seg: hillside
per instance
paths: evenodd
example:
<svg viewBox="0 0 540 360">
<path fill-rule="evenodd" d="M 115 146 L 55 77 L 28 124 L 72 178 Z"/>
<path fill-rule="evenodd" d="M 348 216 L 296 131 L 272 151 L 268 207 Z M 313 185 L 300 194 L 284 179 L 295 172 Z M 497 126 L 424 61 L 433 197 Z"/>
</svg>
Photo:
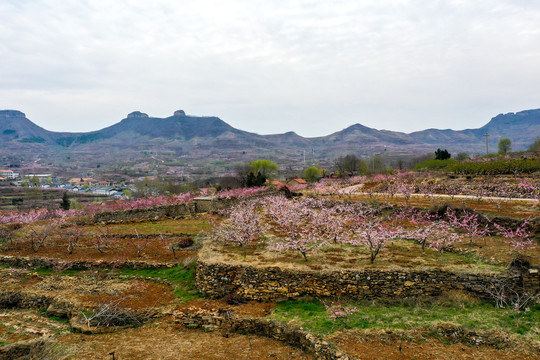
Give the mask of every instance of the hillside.
<svg viewBox="0 0 540 360">
<path fill-rule="evenodd" d="M 500 114 L 493 118 L 489 123 L 478 129 L 470 129 L 459 131 L 430 129 L 422 131 L 416 132 L 410 134 L 416 141 L 432 145 L 443 144 L 445 148 L 452 148 L 464 146 L 468 149 L 473 148 L 477 151 L 481 151 L 485 149 L 485 134 L 489 133 L 489 148 L 496 152 L 498 143 L 501 138 L 510 138 L 512 141 L 512 146 L 513 150 L 524 150 L 533 142 L 536 137 L 540 136 L 540 109 L 535 110 L 527 110 L 516 113 Z"/>
<path fill-rule="evenodd" d="M 45 130 L 26 118 L 24 113 L 14 110 L 0 111 L 0 139 L 3 145 L 0 153 L 5 167 L 16 157 L 24 162 L 47 158 L 50 164 L 63 165 L 68 159 L 75 163 L 82 162 L 87 166 L 93 167 L 97 164 L 131 161 L 135 162 L 150 157 L 162 162 L 182 158 L 189 162 L 223 161 L 231 163 L 244 161 L 259 157 L 268 157 L 281 163 L 299 163 L 307 152 L 307 158 L 319 161 L 328 161 L 342 154 L 352 152 L 365 156 L 384 151 L 388 154 L 414 155 L 432 151 L 436 148 L 445 148 L 452 152 L 480 153 L 485 151 L 485 132 L 489 133 L 490 149 L 495 152 L 499 138 L 506 137 L 511 138 L 513 150 L 525 150 L 540 134 L 540 109 L 498 115 L 481 128 L 457 131 L 451 130 L 429 129 L 408 134 L 386 130 L 378 130 L 357 124 L 323 137 L 305 138 L 293 132 L 270 135 L 260 135 L 236 129 L 217 117 L 202 117 L 187 115 L 180 109 L 167 118 L 157 118 L 138 111 L 133 112 L 119 122 L 107 128 L 87 133 L 62 133 Z"/>
</svg>

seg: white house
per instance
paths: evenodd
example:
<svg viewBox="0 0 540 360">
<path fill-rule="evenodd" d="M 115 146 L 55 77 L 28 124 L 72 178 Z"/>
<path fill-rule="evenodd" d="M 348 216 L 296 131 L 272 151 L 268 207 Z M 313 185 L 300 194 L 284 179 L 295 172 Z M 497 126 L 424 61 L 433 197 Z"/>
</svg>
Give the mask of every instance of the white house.
<svg viewBox="0 0 540 360">
<path fill-rule="evenodd" d="M 0 177 L 3 177 L 7 179 L 16 179 L 19 175 L 19 174 L 14 172 L 11 170 L 0 170 Z"/>
</svg>

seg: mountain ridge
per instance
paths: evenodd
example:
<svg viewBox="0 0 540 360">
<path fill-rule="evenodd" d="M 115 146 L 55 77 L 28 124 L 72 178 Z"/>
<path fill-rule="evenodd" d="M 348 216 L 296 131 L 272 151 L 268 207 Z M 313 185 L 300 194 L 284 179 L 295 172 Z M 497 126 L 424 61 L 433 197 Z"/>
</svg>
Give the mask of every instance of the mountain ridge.
<svg viewBox="0 0 540 360">
<path fill-rule="evenodd" d="M 278 160 L 295 162 L 308 151 L 314 159 L 331 159 L 345 153 L 353 152 L 365 157 L 381 151 L 413 155 L 432 151 L 437 148 L 445 148 L 453 152 L 485 152 L 485 133 L 490 132 L 489 146 L 495 150 L 500 137 L 511 138 L 513 150 L 525 150 L 540 134 L 540 108 L 497 115 L 480 128 L 460 130 L 444 129 L 428 129 L 407 133 L 388 130 L 379 130 L 356 123 L 326 136 L 312 137 L 303 137 L 292 131 L 279 134 L 261 135 L 235 128 L 216 116 L 198 116 L 188 115 L 182 110 L 175 111 L 172 116 L 161 118 L 149 116 L 139 111 L 132 112 L 116 124 L 90 132 L 53 132 L 40 127 L 27 118 L 23 112 L 16 110 L 0 110 L 0 141 L 3 145 L 0 154 L 6 156 L 24 152 L 34 152 L 34 156 L 47 155 L 59 161 L 61 156 L 93 156 L 100 157 L 113 152 L 119 161 L 123 158 L 135 159 L 145 152 L 172 154 L 194 159 L 217 158 L 241 160 L 249 156 L 266 156 Z M 26 153 L 24 157 L 31 158 L 32 154 Z"/>
</svg>

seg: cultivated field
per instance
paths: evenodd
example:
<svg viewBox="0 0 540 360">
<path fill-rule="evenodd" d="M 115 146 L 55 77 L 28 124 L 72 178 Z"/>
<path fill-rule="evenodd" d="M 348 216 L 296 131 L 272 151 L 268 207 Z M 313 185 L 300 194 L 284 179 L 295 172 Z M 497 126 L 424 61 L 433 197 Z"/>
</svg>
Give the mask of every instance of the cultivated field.
<svg viewBox="0 0 540 360">
<path fill-rule="evenodd" d="M 376 358 L 540 359 L 540 315 L 538 269 L 540 265 L 538 181 L 531 178 L 449 178 L 410 174 L 399 175 L 330 180 L 292 189 L 304 195 L 289 198 L 266 189 L 230 191 L 220 197 L 232 200 L 228 209 L 219 212 L 221 199 L 214 200 L 215 210 L 188 214 L 178 217 L 139 221 L 125 217 L 133 208 L 142 211 L 196 201 L 193 196 L 124 203 L 66 213 L 40 211 L 4 214 L 1 219 L 0 275 L 0 360 L 18 351 L 51 358 L 80 359 L 110 358 L 113 351 L 116 359 L 230 359 L 251 359 Z M 111 221 L 93 221 L 100 212 L 109 212 Z"/>
</svg>

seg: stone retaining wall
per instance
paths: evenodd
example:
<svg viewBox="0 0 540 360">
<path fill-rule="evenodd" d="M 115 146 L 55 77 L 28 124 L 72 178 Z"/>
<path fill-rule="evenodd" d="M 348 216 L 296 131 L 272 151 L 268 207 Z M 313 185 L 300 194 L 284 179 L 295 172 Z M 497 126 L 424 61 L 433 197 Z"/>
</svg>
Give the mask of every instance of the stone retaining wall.
<svg viewBox="0 0 540 360">
<path fill-rule="evenodd" d="M 315 355 L 317 359 L 332 360 L 348 360 L 349 356 L 331 347 L 329 343 L 300 328 L 288 325 L 272 319 L 262 318 L 237 317 L 225 310 L 205 313 L 192 313 L 190 312 L 175 314 L 176 322 L 184 324 L 189 328 L 199 328 L 210 331 L 219 329 L 225 331 L 244 334 L 254 334 L 267 337 L 284 342 L 292 346 L 300 348 Z"/>
<path fill-rule="evenodd" d="M 451 209 L 455 211 L 458 217 L 463 216 L 465 212 L 477 215 L 479 223 L 483 226 L 487 226 L 492 233 L 497 233 L 498 231 L 494 224 L 514 230 L 523 224 L 525 220 L 523 219 L 504 216 L 498 216 L 488 217 L 483 213 L 470 208 L 463 208 L 446 203 L 432 206 L 428 211 L 432 214 L 436 214 L 440 217 L 445 218 L 447 209 Z M 533 238 L 540 242 L 540 217 L 537 217 L 528 219 L 529 227 Z M 423 209 L 419 207 L 413 207 L 419 211 L 423 211 Z"/>
<path fill-rule="evenodd" d="M 326 341 L 296 326 L 292 326 L 273 319 L 263 318 L 236 317 L 226 310 L 222 309 L 215 311 L 202 310 L 198 312 L 179 312 L 173 314 L 176 322 L 183 324 L 189 328 L 196 328 L 208 331 L 220 330 L 226 332 L 261 335 L 278 340 L 313 354 L 319 359 L 336 360 L 346 360 L 351 358 L 346 354 L 334 348 Z M 421 330 L 427 335 L 445 339 L 451 343 L 460 343 L 475 346 L 485 345 L 498 348 L 518 348 L 522 351 L 525 347 L 527 352 L 540 353 L 540 343 L 522 340 L 499 331 L 487 330 L 472 331 L 451 323 L 441 323 Z M 418 335 L 418 329 L 412 330 L 394 330 L 390 332 L 373 330 L 365 333 L 362 338 L 366 340 L 372 338 L 379 339 L 389 339 L 393 336 L 408 337 L 414 337 Z"/>
<path fill-rule="evenodd" d="M 51 359 L 54 357 L 49 357 L 48 351 L 51 346 L 51 343 L 48 338 L 46 339 L 38 339 L 22 341 L 9 345 L 5 346 L 0 346 L 0 360 L 12 360 L 17 359 L 21 360 L 28 359 Z"/>
<path fill-rule="evenodd" d="M 136 221 L 142 221 L 157 220 L 167 218 L 176 218 L 195 213 L 210 212 L 216 212 L 230 207 L 239 202 L 261 197 L 275 195 L 280 192 L 274 191 L 271 191 L 260 194 L 256 194 L 248 197 L 241 198 L 221 199 L 214 196 L 197 198 L 189 203 L 166 205 L 145 209 L 120 210 L 97 213 L 92 217 L 77 220 L 80 225 L 96 223 L 112 223 Z"/>
<path fill-rule="evenodd" d="M 145 221 L 152 220 L 156 220 L 166 218 L 174 218 L 183 216 L 195 212 L 196 208 L 193 202 L 188 204 L 182 204 L 159 206 L 147 209 L 141 209 L 123 210 L 97 213 L 89 220 L 94 223 L 109 223 L 130 221 L 139 220 Z"/>
<path fill-rule="evenodd" d="M 73 304 L 57 299 L 53 296 L 49 296 L 30 292 L 20 291 L 2 291 L 0 294 L 0 309 L 8 309 L 12 308 L 23 309 L 29 309 L 46 310 L 54 308 L 54 315 L 58 314 L 57 309 L 66 309 L 62 316 L 67 318 L 73 308 Z"/>
<path fill-rule="evenodd" d="M 470 274 L 436 270 L 358 270 L 324 271 L 294 270 L 271 267 L 258 268 L 249 266 L 206 262 L 200 259 L 197 265 L 196 281 L 198 289 L 202 292 L 213 297 L 222 297 L 234 292 L 250 300 L 272 300 L 290 298 L 306 295 L 317 296 L 342 296 L 367 299 L 382 298 L 403 298 L 427 296 L 438 296 L 450 291 L 463 291 L 485 300 L 492 299 L 487 290 L 493 283 L 510 279 L 516 282 L 524 281 L 526 289 L 538 292 L 538 269 L 530 269 L 526 277 L 516 273 L 512 276 L 504 274 Z"/>
<path fill-rule="evenodd" d="M 72 269 L 86 269 L 90 267 L 128 268 L 133 269 L 156 269 L 171 268 L 176 266 L 179 264 L 173 262 L 161 263 L 152 263 L 144 261 L 140 261 L 130 260 L 119 262 L 115 260 L 108 261 L 106 260 L 69 260 Z M 33 269 L 42 268 L 53 268 L 56 264 L 65 262 L 59 259 L 34 256 L 36 257 L 22 257 L 7 255 L 0 255 L 0 264 L 4 264 L 13 267 L 17 267 Z"/>
</svg>

